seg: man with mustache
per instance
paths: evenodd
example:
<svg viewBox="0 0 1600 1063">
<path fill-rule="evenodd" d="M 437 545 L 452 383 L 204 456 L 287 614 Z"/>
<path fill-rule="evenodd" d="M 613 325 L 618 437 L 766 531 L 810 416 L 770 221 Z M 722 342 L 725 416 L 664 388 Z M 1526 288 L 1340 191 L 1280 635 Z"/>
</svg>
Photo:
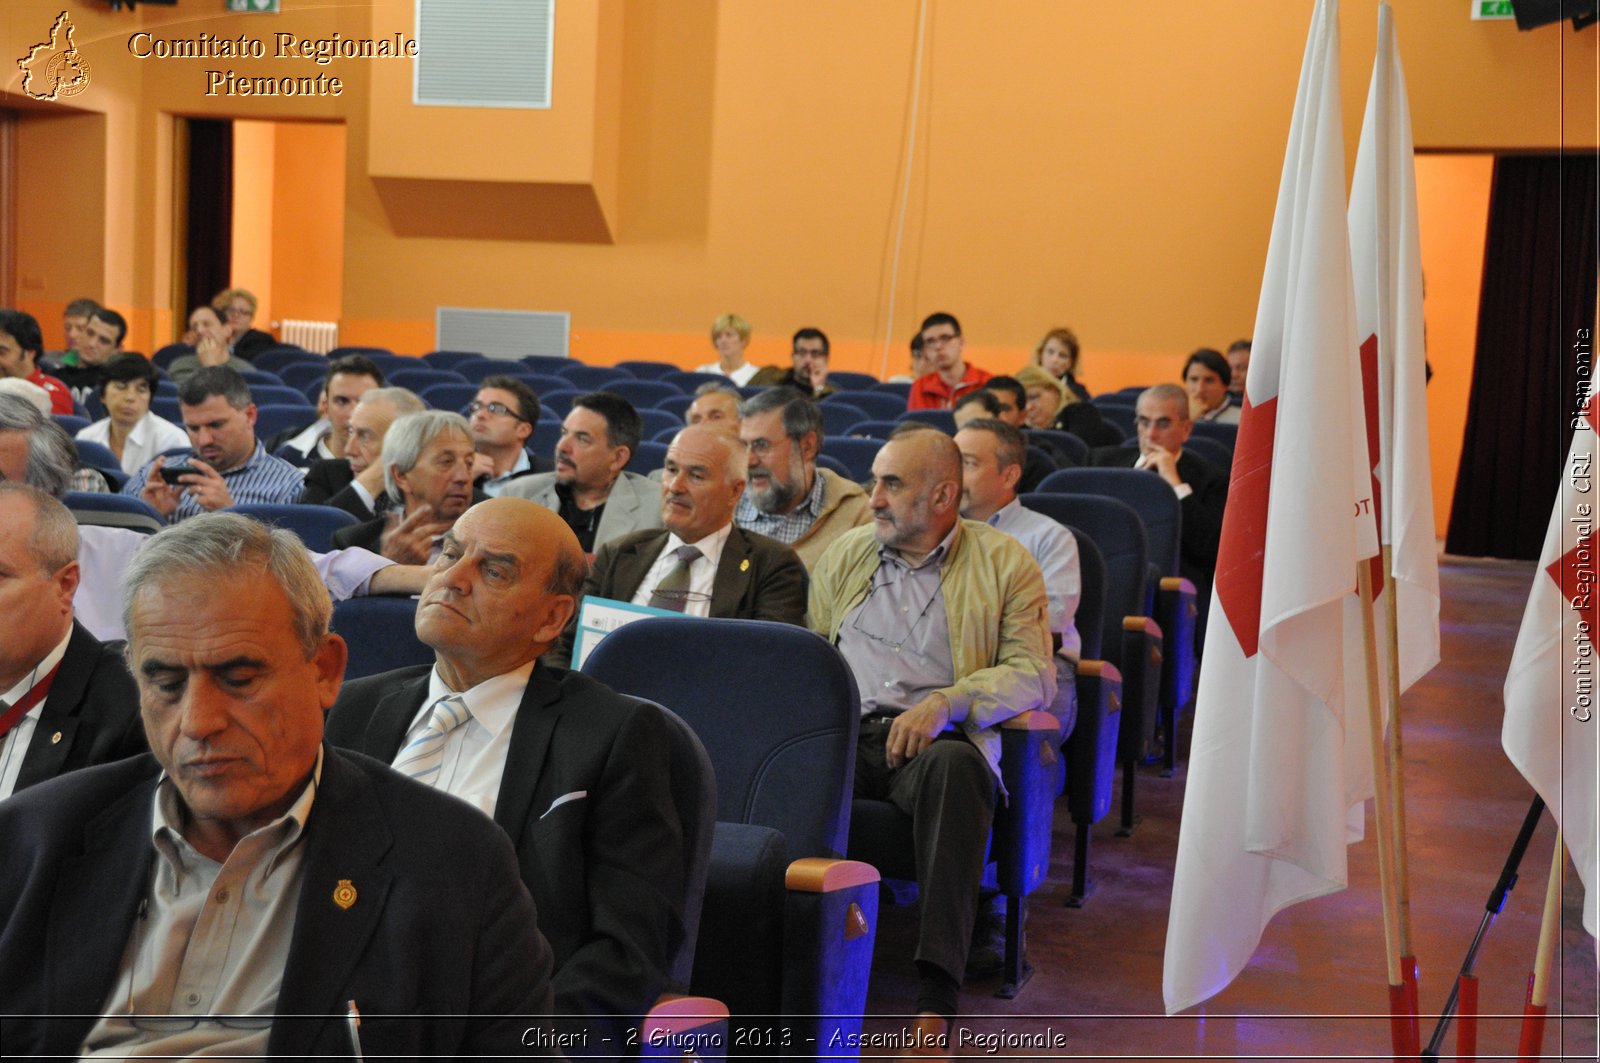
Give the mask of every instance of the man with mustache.
<svg viewBox="0 0 1600 1063">
<path fill-rule="evenodd" d="M 577 396 L 564 422 L 555 450 L 555 471 L 522 477 L 505 484 L 502 495 L 529 498 L 559 513 L 577 537 L 583 550 L 590 554 L 612 540 L 637 530 L 660 527 L 659 490 L 647 477 L 624 471 L 642 435 L 641 421 L 634 407 L 623 397 L 603 391 Z"/>
<path fill-rule="evenodd" d="M 662 528 L 636 532 L 602 546 L 583 586 L 583 595 L 633 602 L 704 617 L 759 619 L 802 624 L 806 608 L 807 574 L 792 548 L 733 524 L 734 508 L 745 486 L 746 448 L 738 438 L 712 423 L 686 427 L 673 438 L 664 461 L 660 505 Z M 552 651 L 551 662 L 564 665 L 570 659 L 576 630 L 570 625 L 560 647 Z"/>
<path fill-rule="evenodd" d="M 172 460 L 157 456 L 129 478 L 121 493 L 142 498 L 172 523 L 232 505 L 258 503 L 285 504 L 296 502 L 304 484 L 298 468 L 267 453 L 255 433 L 256 411 L 248 385 L 236 370 L 222 366 L 199 369 L 179 389 L 179 406 L 192 453 Z M 176 485 L 169 485 L 160 474 L 168 465 L 193 469 L 179 477 Z"/>
</svg>

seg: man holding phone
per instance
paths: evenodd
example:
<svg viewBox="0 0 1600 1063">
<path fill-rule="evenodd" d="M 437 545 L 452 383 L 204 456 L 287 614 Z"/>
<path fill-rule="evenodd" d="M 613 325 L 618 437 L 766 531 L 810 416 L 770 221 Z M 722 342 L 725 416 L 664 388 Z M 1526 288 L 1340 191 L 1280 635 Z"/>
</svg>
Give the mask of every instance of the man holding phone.
<svg viewBox="0 0 1600 1063">
<path fill-rule="evenodd" d="M 143 499 L 174 523 L 193 516 L 235 504 L 266 503 L 294 504 L 304 486 L 300 471 L 287 462 L 267 454 L 255 434 L 256 410 L 247 384 L 237 371 L 225 366 L 200 368 L 185 381 L 179 392 L 180 413 L 191 444 L 191 453 L 170 460 L 159 456 L 130 477 L 122 493 Z"/>
</svg>

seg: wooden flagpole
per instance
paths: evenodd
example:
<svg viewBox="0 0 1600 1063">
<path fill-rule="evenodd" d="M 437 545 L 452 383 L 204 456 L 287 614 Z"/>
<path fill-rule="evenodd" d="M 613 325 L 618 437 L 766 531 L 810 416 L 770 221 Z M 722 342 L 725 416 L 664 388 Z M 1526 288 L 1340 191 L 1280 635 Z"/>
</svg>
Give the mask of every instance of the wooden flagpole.
<svg viewBox="0 0 1600 1063">
<path fill-rule="evenodd" d="M 1409 995 L 1409 1013 L 1414 1019 L 1417 1014 L 1418 978 L 1416 958 L 1411 937 L 1405 799 L 1398 630 L 1397 585 L 1392 573 L 1393 545 L 1384 545 L 1382 549 L 1383 587 L 1387 623 L 1386 656 L 1386 675 L 1391 721 L 1386 735 L 1390 774 L 1389 799 L 1392 813 L 1398 936 L 1402 979 Z M 1382 512 L 1393 513 L 1386 505 Z M 1414 1040 L 1420 1033 L 1413 1031 Z"/>
<path fill-rule="evenodd" d="M 1561 885 L 1565 867 L 1565 850 L 1562 832 L 1558 827 L 1547 886 L 1539 940 L 1522 1024 L 1519 1047 L 1519 1059 L 1530 1063 L 1540 1058 L 1545 1020 L 1548 1008 L 1549 977 L 1553 963 L 1554 943 L 1559 922 Z"/>
</svg>

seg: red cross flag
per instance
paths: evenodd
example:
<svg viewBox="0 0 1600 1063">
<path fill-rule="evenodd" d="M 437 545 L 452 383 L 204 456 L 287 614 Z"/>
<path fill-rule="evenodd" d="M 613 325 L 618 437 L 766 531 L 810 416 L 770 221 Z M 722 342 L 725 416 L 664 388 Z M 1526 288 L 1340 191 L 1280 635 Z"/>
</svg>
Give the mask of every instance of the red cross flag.
<svg viewBox="0 0 1600 1063">
<path fill-rule="evenodd" d="M 1346 211 L 1336 1 L 1319 0 L 1312 17 L 1268 252 L 1215 581 L 1215 602 L 1206 640 L 1166 945 L 1163 988 L 1169 1014 L 1203 1001 L 1223 989 L 1248 962 L 1269 919 L 1290 904 L 1342 889 L 1347 883 L 1346 846 L 1368 760 L 1365 688 L 1346 690 L 1345 657 L 1362 657 L 1361 642 L 1346 645 L 1345 614 L 1355 589 L 1357 564 L 1377 553 L 1358 363 Z"/>
<path fill-rule="evenodd" d="M 1596 890 L 1600 887 L 1600 846 L 1597 842 L 1597 781 L 1600 699 L 1596 684 L 1597 567 L 1595 523 L 1600 516 L 1600 482 L 1596 468 L 1596 410 L 1594 397 L 1589 397 L 1576 417 L 1570 451 L 1504 688 L 1505 713 L 1501 740 L 1508 757 L 1539 793 L 1562 829 L 1569 852 L 1585 888 L 1583 923 L 1592 937 L 1597 934 Z"/>
</svg>

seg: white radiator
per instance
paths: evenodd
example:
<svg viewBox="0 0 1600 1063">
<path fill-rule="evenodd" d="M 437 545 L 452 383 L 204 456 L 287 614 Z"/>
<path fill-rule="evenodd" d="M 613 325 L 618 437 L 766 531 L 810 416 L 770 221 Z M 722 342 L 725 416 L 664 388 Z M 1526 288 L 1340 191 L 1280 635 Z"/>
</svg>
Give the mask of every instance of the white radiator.
<svg viewBox="0 0 1600 1063">
<path fill-rule="evenodd" d="M 338 346 L 338 322 L 287 320 L 280 321 L 280 338 L 283 343 L 295 345 L 316 353 L 326 354 Z"/>
</svg>

